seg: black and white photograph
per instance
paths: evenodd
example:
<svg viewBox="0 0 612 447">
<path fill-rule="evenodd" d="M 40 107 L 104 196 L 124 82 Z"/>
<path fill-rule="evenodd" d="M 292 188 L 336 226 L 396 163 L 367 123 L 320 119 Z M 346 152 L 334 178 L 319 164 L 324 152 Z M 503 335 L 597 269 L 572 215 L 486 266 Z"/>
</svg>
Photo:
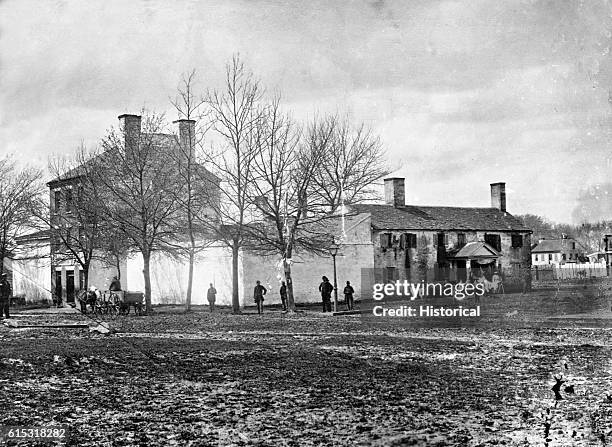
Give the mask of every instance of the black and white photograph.
<svg viewBox="0 0 612 447">
<path fill-rule="evenodd" d="M 0 446 L 262 446 L 466 446 L 575 447 L 612 446 L 612 7 L 609 0 L 90 0 L 0 0 Z"/>
</svg>

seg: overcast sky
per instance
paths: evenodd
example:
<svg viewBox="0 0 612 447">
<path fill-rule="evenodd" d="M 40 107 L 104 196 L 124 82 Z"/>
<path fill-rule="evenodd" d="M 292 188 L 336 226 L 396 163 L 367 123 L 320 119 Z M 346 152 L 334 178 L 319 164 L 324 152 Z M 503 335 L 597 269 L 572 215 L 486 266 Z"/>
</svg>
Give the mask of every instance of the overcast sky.
<svg viewBox="0 0 612 447">
<path fill-rule="evenodd" d="M 506 181 L 509 212 L 539 214 L 556 221 L 570 222 L 580 196 L 611 214 L 607 192 L 612 164 L 611 68 L 612 6 L 608 2 L 580 1 L 321 1 L 41 1 L 8 0 L 0 3 L 0 154 L 13 153 L 24 160 L 45 165 L 50 153 L 72 153 L 82 141 L 92 147 L 122 113 L 138 113 L 143 106 L 168 113 L 169 120 L 176 118 L 168 102 L 183 72 L 196 68 L 202 87 L 219 87 L 227 61 L 237 52 L 268 88 L 281 90 L 286 104 L 300 118 L 324 111 L 348 113 L 355 122 L 366 121 L 381 137 L 394 166 L 404 165 L 397 175 L 406 175 L 407 203 L 428 205 L 489 206 L 489 182 Z M 600 215 L 591 209 L 591 218 L 609 217 Z"/>
</svg>

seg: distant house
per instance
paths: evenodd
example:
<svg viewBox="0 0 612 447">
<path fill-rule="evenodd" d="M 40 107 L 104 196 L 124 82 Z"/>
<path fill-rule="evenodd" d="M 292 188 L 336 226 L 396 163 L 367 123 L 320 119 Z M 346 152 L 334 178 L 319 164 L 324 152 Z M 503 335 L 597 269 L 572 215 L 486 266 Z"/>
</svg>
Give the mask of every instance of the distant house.
<svg viewBox="0 0 612 447">
<path fill-rule="evenodd" d="M 564 235 L 561 239 L 540 239 L 536 246 L 532 248 L 532 265 L 553 265 L 582 262 L 587 260 L 584 247 L 574 239 Z"/>
</svg>

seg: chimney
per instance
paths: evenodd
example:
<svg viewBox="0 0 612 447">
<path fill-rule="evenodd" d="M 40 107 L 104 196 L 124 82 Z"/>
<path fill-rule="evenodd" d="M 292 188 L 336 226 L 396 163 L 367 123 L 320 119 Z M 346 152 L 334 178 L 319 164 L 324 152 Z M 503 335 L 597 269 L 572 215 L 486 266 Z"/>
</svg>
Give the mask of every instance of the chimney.
<svg viewBox="0 0 612 447">
<path fill-rule="evenodd" d="M 141 130 L 141 116 L 137 115 L 127 114 L 119 115 L 118 118 L 121 124 L 121 129 L 124 134 L 125 141 L 124 142 L 126 150 L 132 147 L 137 147 L 139 141 Z"/>
<path fill-rule="evenodd" d="M 502 211 L 502 212 L 506 212 L 506 203 L 505 182 L 499 182 L 497 183 L 493 183 L 489 186 L 491 186 L 491 207 L 496 208 Z"/>
<path fill-rule="evenodd" d="M 178 128 L 179 142 L 183 149 L 193 147 L 195 144 L 195 120 L 185 119 L 180 119 L 173 122 L 173 124 L 178 124 Z"/>
<path fill-rule="evenodd" d="M 391 205 L 395 207 L 405 206 L 405 178 L 384 178 L 384 184 L 385 202 L 387 205 Z"/>
</svg>

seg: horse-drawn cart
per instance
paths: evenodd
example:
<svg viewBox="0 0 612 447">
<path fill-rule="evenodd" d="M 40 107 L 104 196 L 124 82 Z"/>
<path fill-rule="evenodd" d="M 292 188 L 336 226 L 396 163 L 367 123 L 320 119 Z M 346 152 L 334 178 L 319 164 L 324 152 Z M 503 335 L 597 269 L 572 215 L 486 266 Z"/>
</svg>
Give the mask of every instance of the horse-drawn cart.
<svg viewBox="0 0 612 447">
<path fill-rule="evenodd" d="M 118 315 L 128 315 L 130 312 L 130 308 L 134 307 L 134 314 L 141 315 L 144 313 L 144 293 L 131 291 L 104 291 L 101 295 L 96 291 L 83 291 L 79 293 L 79 300 L 81 303 L 81 311 L 86 314 L 89 306 L 92 314 L 107 315 L 113 318 Z"/>
</svg>

